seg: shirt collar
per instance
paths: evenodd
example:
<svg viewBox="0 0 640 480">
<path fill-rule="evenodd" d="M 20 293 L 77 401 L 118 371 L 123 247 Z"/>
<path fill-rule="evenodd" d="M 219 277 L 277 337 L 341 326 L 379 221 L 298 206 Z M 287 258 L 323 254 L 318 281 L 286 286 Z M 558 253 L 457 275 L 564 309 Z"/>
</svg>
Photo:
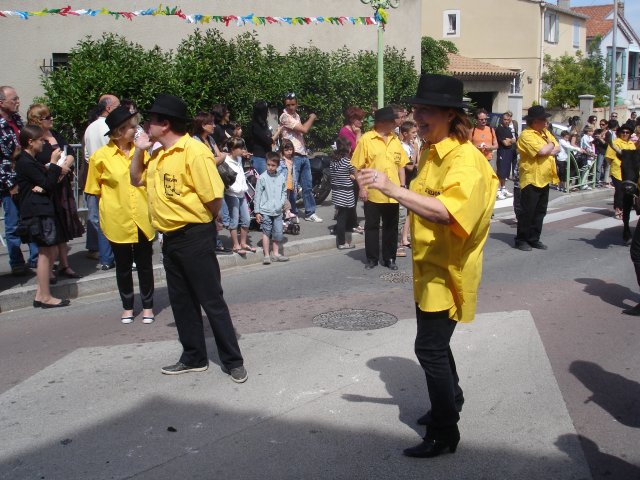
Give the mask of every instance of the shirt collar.
<svg viewBox="0 0 640 480">
<path fill-rule="evenodd" d="M 171 153 L 175 150 L 184 150 L 186 142 L 191 138 L 188 134 L 185 134 L 173 145 L 168 149 L 164 152 L 167 154 Z"/>
<path fill-rule="evenodd" d="M 429 148 L 435 151 L 439 158 L 443 158 L 451 152 L 454 148 L 458 147 L 461 143 L 457 138 L 447 137 Z"/>
</svg>

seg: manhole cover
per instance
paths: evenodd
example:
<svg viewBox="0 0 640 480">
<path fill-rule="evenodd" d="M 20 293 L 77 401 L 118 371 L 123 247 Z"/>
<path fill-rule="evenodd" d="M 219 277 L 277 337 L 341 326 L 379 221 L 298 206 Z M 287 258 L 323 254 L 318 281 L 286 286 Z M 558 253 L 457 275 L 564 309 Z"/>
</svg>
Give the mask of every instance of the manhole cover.
<svg viewBox="0 0 640 480">
<path fill-rule="evenodd" d="M 380 276 L 381 279 L 392 283 L 412 283 L 413 279 L 412 274 L 407 273 L 403 271 L 397 271 L 393 272 L 386 273 Z"/>
<path fill-rule="evenodd" d="M 398 321 L 396 317 L 387 313 L 379 311 L 359 309 L 342 309 L 321 314 L 314 317 L 313 324 L 319 327 L 338 330 L 353 331 L 368 330 L 384 328 L 394 324 Z"/>
</svg>

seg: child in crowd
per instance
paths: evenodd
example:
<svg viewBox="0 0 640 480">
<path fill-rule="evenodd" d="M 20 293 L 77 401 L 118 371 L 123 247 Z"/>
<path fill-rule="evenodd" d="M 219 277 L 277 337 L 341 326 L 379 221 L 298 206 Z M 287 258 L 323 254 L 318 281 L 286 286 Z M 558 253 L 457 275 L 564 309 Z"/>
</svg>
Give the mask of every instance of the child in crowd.
<svg viewBox="0 0 640 480">
<path fill-rule="evenodd" d="M 256 216 L 256 221 L 260 224 L 262 233 L 262 244 L 264 256 L 263 264 L 267 265 L 273 262 L 284 262 L 290 259 L 279 253 L 279 244 L 283 238 L 283 210 L 286 199 L 286 176 L 278 174 L 280 159 L 278 152 L 266 152 L 266 172 L 261 175 L 257 182 L 254 200 L 254 209 Z M 272 256 L 270 256 L 270 238 L 272 242 Z"/>
<path fill-rule="evenodd" d="M 225 162 L 237 173 L 235 182 L 225 190 L 224 198 L 228 208 L 229 214 L 229 230 L 232 243 L 232 251 L 241 255 L 245 255 L 247 251 L 256 252 L 255 248 L 248 245 L 247 241 L 248 231 L 250 223 L 250 217 L 247 200 L 245 194 L 248 190 L 248 186 L 243 167 L 243 156 L 246 151 L 246 146 L 244 140 L 232 137 L 227 140 L 226 145 L 229 155 L 225 158 Z M 240 227 L 240 238 L 238 241 L 238 227 Z"/>
<path fill-rule="evenodd" d="M 344 137 L 338 137 L 335 143 L 336 147 L 330 166 L 331 176 L 332 202 L 336 209 L 337 213 L 337 221 L 335 229 L 337 249 L 351 249 L 355 247 L 351 241 L 353 228 L 357 223 L 356 203 L 354 182 L 355 176 L 355 167 L 350 163 L 351 141 Z"/>
<path fill-rule="evenodd" d="M 571 144 L 572 133 L 568 130 L 566 130 L 561 132 L 559 141 L 561 149 L 557 155 L 556 160 L 557 172 L 560 179 L 559 190 L 566 192 L 567 190 L 564 179 L 566 179 L 568 162 L 571 152 L 580 153 L 584 153 L 584 150 Z"/>
<path fill-rule="evenodd" d="M 294 223 L 298 223 L 297 218 L 297 213 L 298 213 L 296 201 L 297 180 L 294 167 L 294 146 L 290 139 L 282 139 L 280 146 L 280 164 L 278 169 L 278 173 L 284 175 L 286 179 L 286 185 L 287 199 L 289 200 L 290 210 L 287 214 L 288 218 L 291 218 Z"/>
<path fill-rule="evenodd" d="M 417 127 L 414 121 L 404 121 L 400 127 L 400 137 L 401 143 L 409 159 L 409 163 L 405 167 L 405 180 L 407 189 L 412 179 L 417 175 L 417 160 L 419 148 L 417 140 Z M 410 223 L 407 219 L 408 212 L 405 207 L 400 207 L 400 230 L 401 234 L 400 243 L 395 257 L 406 257 L 406 248 L 410 247 L 409 235 Z"/>
</svg>

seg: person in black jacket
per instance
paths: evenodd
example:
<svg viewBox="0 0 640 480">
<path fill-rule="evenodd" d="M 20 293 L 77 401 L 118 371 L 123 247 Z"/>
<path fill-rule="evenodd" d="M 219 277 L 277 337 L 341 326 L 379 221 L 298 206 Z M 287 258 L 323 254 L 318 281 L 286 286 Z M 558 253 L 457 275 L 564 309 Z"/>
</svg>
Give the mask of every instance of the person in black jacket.
<svg viewBox="0 0 640 480">
<path fill-rule="evenodd" d="M 73 162 L 73 157 L 65 158 L 59 166 L 57 163 L 61 155 L 59 149 L 54 150 L 50 158 L 50 162 L 44 165 L 36 160 L 35 156 L 42 151 L 44 143 L 44 130 L 38 126 L 26 125 L 20 133 L 19 140 L 22 150 L 16 162 L 15 168 L 19 190 L 20 222 L 22 226 L 27 228 L 23 233 L 23 241 L 35 242 L 38 246 L 37 283 L 36 295 L 33 304 L 34 308 L 51 308 L 69 306 L 69 299 L 60 299 L 52 297 L 49 286 L 49 272 L 57 251 L 58 237 L 54 206 L 52 196 L 60 176 L 68 173 Z"/>
<path fill-rule="evenodd" d="M 267 122 L 268 110 L 268 103 L 263 100 L 259 100 L 254 103 L 250 134 L 253 143 L 252 150 L 253 156 L 251 160 L 253 168 L 260 174 L 266 172 L 266 153 L 273 151 L 273 145 L 280 134 L 281 128 L 279 126 L 274 134 Z"/>
</svg>

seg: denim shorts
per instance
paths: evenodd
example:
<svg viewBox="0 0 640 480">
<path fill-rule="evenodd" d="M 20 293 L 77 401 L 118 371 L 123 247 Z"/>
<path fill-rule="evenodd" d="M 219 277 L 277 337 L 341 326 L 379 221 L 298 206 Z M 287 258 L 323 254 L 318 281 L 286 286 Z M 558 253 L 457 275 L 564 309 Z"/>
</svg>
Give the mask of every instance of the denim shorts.
<svg viewBox="0 0 640 480">
<path fill-rule="evenodd" d="M 283 237 L 283 222 L 282 215 L 272 216 L 266 215 L 262 215 L 261 229 L 262 233 L 269 237 L 274 241 L 278 242 L 282 241 Z"/>
<path fill-rule="evenodd" d="M 238 228 L 238 226 L 245 228 L 249 228 L 250 222 L 250 216 L 247 201 L 245 197 L 240 198 L 235 196 L 225 194 L 224 199 L 229 211 L 229 229 L 234 230 Z"/>
</svg>

